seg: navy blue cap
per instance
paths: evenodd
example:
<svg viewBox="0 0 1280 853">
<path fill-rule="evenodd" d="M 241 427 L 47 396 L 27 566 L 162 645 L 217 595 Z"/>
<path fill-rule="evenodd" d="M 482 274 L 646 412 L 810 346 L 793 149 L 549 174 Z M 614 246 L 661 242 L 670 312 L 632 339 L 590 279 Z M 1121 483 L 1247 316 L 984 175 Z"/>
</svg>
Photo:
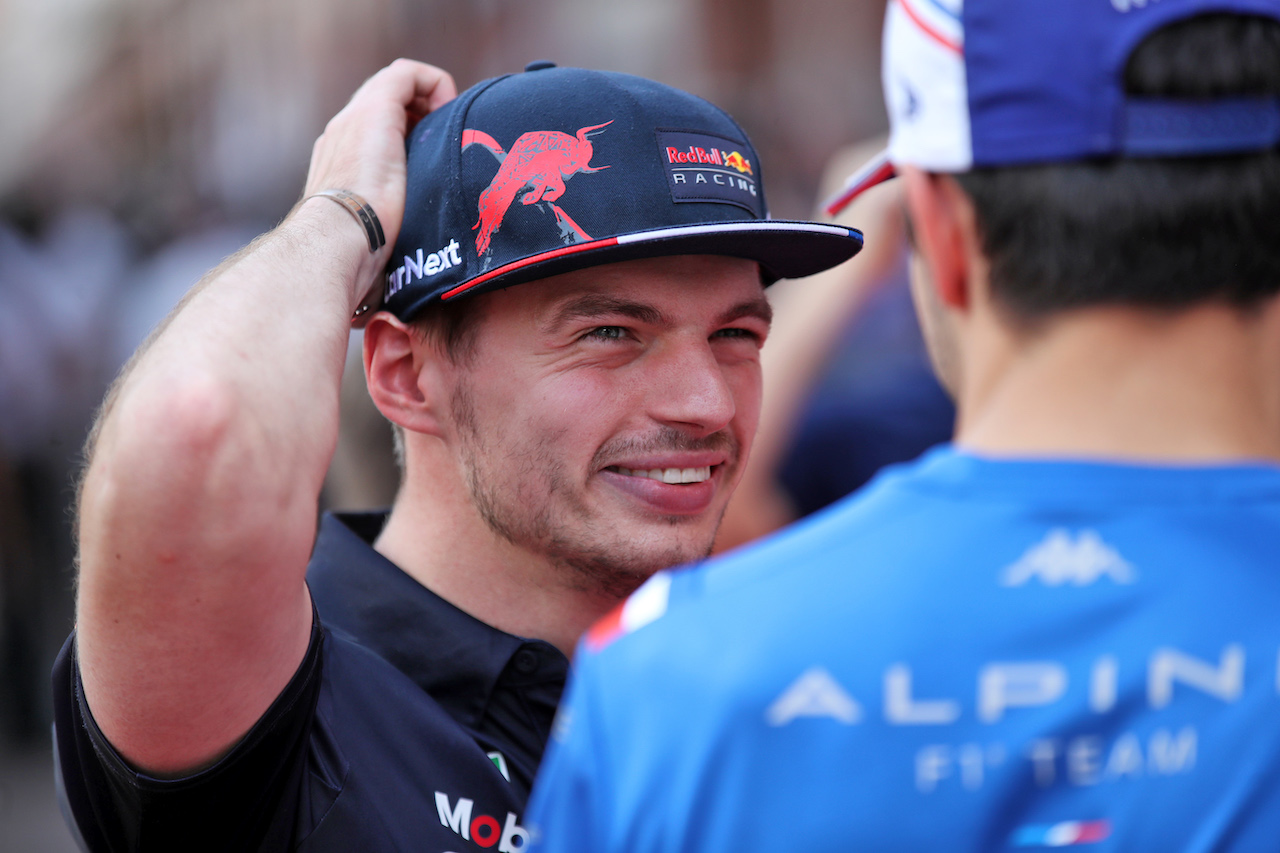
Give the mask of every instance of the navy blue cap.
<svg viewBox="0 0 1280 853">
<path fill-rule="evenodd" d="M 431 303 L 502 288 L 590 266 L 656 256 L 696 254 L 726 255 L 759 261 L 766 282 L 814 274 L 852 257 L 863 245 L 860 231 L 835 224 L 769 220 L 758 156 L 744 132 L 728 114 L 700 98 L 656 82 L 626 74 L 570 68 L 537 61 L 526 72 L 481 82 L 422 120 L 409 136 L 407 197 L 404 222 L 386 273 L 383 307 L 407 321 Z"/>
</svg>

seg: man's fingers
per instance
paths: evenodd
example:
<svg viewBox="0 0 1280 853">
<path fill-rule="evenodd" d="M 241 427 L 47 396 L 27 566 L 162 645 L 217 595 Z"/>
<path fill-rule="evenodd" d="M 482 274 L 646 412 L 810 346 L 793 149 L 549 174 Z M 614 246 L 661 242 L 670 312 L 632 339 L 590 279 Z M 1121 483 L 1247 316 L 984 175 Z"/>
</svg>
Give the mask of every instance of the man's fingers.
<svg viewBox="0 0 1280 853">
<path fill-rule="evenodd" d="M 420 113 L 424 115 L 435 110 L 440 105 L 433 103 L 430 99 L 422 97 L 415 97 L 407 108 L 411 111 Z"/>
<path fill-rule="evenodd" d="M 432 111 L 447 103 L 458 95 L 456 85 L 449 72 L 429 64 L 402 58 L 394 61 L 367 79 L 354 94 L 348 104 L 331 121 L 327 130 L 356 116 L 366 116 L 359 121 L 367 121 L 368 109 L 379 110 L 378 105 L 395 106 L 409 117 L 411 125 Z"/>
<path fill-rule="evenodd" d="M 397 100 L 407 109 L 413 109 L 420 101 L 428 112 L 438 108 L 457 96 L 456 84 L 449 72 L 429 64 L 403 58 L 396 60 L 376 75 L 374 79 L 385 76 L 388 84 L 397 90 Z"/>
<path fill-rule="evenodd" d="M 415 97 L 413 101 L 406 107 L 406 112 L 410 120 L 409 126 L 411 127 L 430 113 L 436 108 L 428 99 L 420 97 Z"/>
<path fill-rule="evenodd" d="M 428 112 L 437 109 L 457 97 L 458 92 L 455 81 L 448 72 L 428 66 L 438 74 L 433 84 L 424 91 L 419 79 L 415 94 L 415 101 L 420 98 L 426 98 Z"/>
<path fill-rule="evenodd" d="M 405 186 L 405 136 L 416 122 L 456 97 L 457 89 L 452 76 L 442 69 L 425 63 L 400 58 L 366 80 L 348 103 L 329 123 L 315 145 L 307 182 L 306 196 L 325 189 L 346 189 L 362 197 L 378 215 L 388 244 L 394 243 L 403 217 Z"/>
</svg>

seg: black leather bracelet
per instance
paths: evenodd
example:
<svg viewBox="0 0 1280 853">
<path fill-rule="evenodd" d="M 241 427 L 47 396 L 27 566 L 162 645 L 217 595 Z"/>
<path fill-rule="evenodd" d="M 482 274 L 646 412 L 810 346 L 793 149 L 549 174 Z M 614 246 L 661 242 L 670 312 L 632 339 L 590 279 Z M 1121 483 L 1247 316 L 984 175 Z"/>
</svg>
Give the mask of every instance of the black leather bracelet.
<svg viewBox="0 0 1280 853">
<path fill-rule="evenodd" d="M 341 189 L 331 189 L 315 192 L 308 198 L 320 196 L 332 199 L 346 209 L 364 227 L 371 253 L 375 253 L 386 244 L 385 236 L 380 221 L 371 206 L 360 196 L 350 191 Z"/>
</svg>

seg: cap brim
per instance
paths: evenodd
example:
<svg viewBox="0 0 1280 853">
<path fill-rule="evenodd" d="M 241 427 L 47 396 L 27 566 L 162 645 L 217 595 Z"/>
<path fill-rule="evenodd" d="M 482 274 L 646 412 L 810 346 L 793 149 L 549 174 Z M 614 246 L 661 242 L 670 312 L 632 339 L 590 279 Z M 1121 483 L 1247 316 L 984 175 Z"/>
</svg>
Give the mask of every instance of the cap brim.
<svg viewBox="0 0 1280 853">
<path fill-rule="evenodd" d="M 840 225 L 812 222 L 766 220 L 716 223 L 656 229 L 574 244 L 514 261 L 481 274 L 441 294 L 440 298 L 446 301 L 462 295 L 484 292 L 597 265 L 658 256 L 706 254 L 738 257 L 759 262 L 764 270 L 767 284 L 782 278 L 802 278 L 835 266 L 856 255 L 864 245 L 861 231 Z M 413 306 L 414 313 L 423 306 Z"/>
<path fill-rule="evenodd" d="M 890 160 L 889 152 L 887 148 L 875 156 L 847 178 L 841 190 L 825 203 L 825 212 L 832 217 L 837 216 L 856 198 L 867 190 L 896 176 L 895 168 Z"/>
</svg>

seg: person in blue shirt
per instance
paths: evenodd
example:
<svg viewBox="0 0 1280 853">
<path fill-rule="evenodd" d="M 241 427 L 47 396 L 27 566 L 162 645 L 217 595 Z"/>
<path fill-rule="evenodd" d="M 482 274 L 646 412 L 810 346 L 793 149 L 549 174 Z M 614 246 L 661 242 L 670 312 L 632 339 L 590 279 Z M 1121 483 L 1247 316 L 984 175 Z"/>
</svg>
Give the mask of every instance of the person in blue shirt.
<svg viewBox="0 0 1280 853">
<path fill-rule="evenodd" d="M 888 156 L 855 178 L 848 194 L 897 172 L 913 229 L 913 291 L 936 370 L 958 402 L 956 443 L 880 475 L 865 490 L 756 545 L 693 569 L 659 573 L 584 638 L 529 809 L 530 844 L 539 851 L 951 850 L 1274 850 L 1280 832 L 1280 248 L 1280 5 L 1272 0 L 1126 2 L 894 0 L 887 11 L 884 84 L 893 127 Z"/>
</svg>

